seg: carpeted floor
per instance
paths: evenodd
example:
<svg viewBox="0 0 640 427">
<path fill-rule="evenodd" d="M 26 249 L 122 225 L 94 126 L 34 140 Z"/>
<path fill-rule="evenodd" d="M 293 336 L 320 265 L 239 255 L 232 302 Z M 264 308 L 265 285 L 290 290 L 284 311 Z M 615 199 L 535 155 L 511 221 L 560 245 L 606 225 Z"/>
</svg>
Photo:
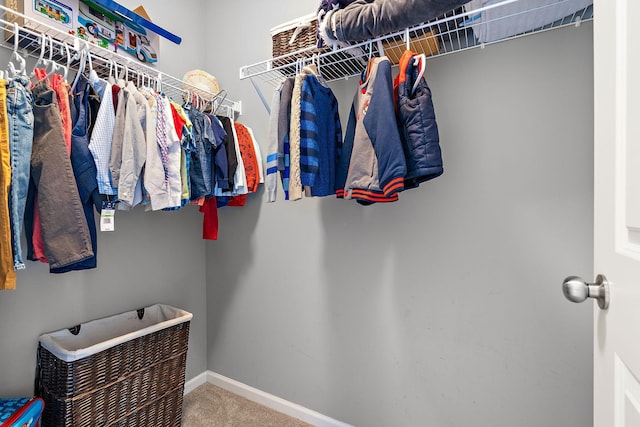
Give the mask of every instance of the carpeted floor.
<svg viewBox="0 0 640 427">
<path fill-rule="evenodd" d="M 183 415 L 183 427 L 312 427 L 311 425 L 273 410 L 206 382 L 188 394 L 184 396 Z"/>
</svg>

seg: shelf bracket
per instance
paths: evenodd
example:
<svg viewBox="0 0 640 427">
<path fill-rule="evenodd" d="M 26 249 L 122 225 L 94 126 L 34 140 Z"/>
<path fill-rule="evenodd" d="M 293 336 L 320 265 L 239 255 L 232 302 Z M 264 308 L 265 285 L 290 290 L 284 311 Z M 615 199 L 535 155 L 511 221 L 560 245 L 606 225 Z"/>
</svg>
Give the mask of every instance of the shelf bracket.
<svg viewBox="0 0 640 427">
<path fill-rule="evenodd" d="M 260 99 L 264 106 L 267 111 L 268 115 L 272 114 L 271 113 L 270 105 L 267 101 L 258 85 L 255 82 L 253 78 L 249 78 Z"/>
</svg>

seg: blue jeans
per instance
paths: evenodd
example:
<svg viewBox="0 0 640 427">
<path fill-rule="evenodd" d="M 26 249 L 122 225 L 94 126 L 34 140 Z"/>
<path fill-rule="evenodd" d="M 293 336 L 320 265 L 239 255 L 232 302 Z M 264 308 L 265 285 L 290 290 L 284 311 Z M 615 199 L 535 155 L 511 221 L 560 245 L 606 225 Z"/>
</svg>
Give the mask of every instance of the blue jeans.
<svg viewBox="0 0 640 427">
<path fill-rule="evenodd" d="M 12 245 L 15 271 L 26 268 L 22 256 L 21 239 L 20 239 L 23 222 L 30 175 L 30 161 L 33 139 L 33 96 L 27 88 L 30 82 L 26 77 L 18 77 L 7 82 L 7 111 L 12 173 L 9 197 L 9 207 L 12 235 Z"/>
</svg>

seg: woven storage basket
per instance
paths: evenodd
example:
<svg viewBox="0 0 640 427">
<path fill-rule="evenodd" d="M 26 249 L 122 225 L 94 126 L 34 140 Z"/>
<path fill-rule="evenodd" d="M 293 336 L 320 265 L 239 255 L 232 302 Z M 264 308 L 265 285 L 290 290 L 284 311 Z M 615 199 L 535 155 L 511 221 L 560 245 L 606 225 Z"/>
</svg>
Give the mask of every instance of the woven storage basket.
<svg viewBox="0 0 640 427">
<path fill-rule="evenodd" d="M 275 58 L 305 49 L 310 49 L 309 57 L 320 50 L 317 47 L 317 37 L 316 33 L 317 27 L 317 19 L 316 14 L 312 13 L 282 24 L 270 30 L 272 38 L 272 57 Z"/>
<path fill-rule="evenodd" d="M 417 34 L 410 37 L 410 49 L 415 52 L 425 54 L 425 56 L 430 56 L 438 54 L 440 50 L 440 42 L 437 33 L 433 30 L 421 34 Z M 392 65 L 397 65 L 406 49 L 406 42 L 403 40 L 392 40 L 383 42 L 384 55 L 388 57 Z"/>
<path fill-rule="evenodd" d="M 43 425 L 48 427 L 145 426 L 181 426 L 186 360 L 191 313 L 165 305 L 155 305 L 143 309 L 89 322 L 79 326 L 79 333 L 73 336 L 74 328 L 40 336 L 38 350 L 38 371 L 36 393 L 44 399 Z"/>
</svg>

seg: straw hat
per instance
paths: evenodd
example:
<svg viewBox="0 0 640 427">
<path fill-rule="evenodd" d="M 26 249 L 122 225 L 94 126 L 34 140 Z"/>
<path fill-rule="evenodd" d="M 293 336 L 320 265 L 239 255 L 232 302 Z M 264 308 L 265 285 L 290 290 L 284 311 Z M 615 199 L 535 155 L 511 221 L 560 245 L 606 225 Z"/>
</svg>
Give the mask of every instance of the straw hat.
<svg viewBox="0 0 640 427">
<path fill-rule="evenodd" d="M 186 90 L 197 94 L 202 98 L 208 101 L 212 100 L 214 96 L 220 92 L 219 85 L 216 78 L 205 71 L 196 69 L 189 71 L 184 75 L 182 88 Z"/>
</svg>

